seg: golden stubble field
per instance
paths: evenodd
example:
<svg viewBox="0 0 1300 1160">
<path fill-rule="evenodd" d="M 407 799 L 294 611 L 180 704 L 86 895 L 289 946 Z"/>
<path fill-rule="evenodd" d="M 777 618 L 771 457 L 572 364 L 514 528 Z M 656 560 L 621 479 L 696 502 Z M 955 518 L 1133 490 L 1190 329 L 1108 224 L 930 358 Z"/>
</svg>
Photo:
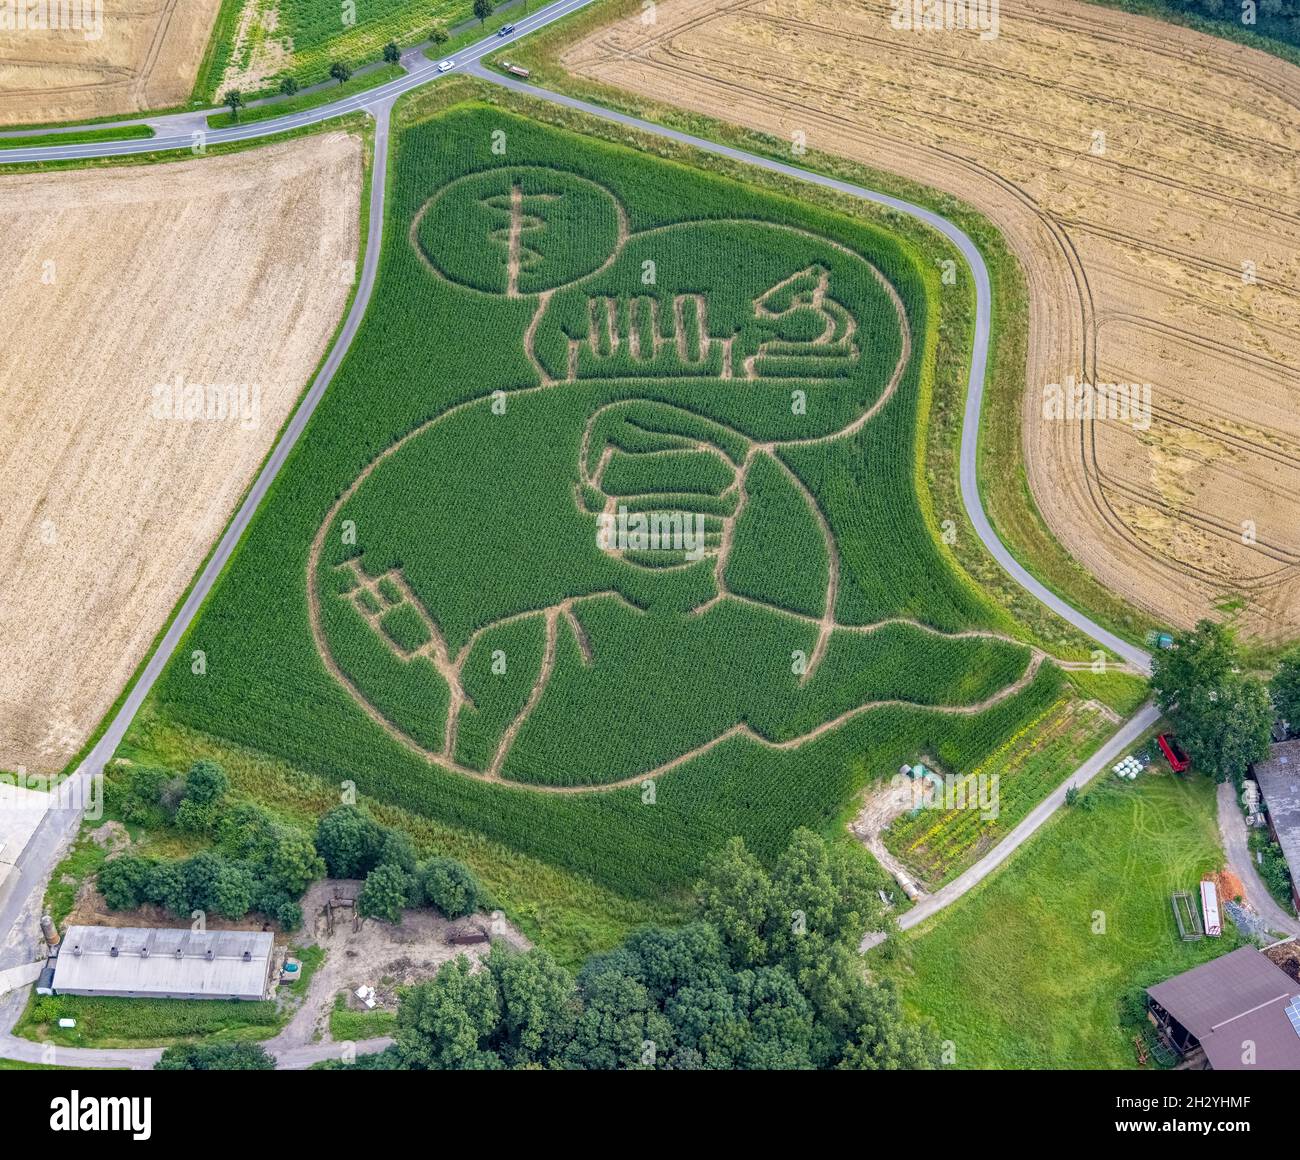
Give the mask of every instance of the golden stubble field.
<svg viewBox="0 0 1300 1160">
<path fill-rule="evenodd" d="M 1274 57 L 1171 25 L 1068 0 L 1003 0 L 997 37 L 982 39 L 976 31 L 896 31 L 885 0 L 848 6 L 812 0 L 663 0 L 648 25 L 639 16 L 607 26 L 568 49 L 561 60 L 575 74 L 777 135 L 936 187 L 974 204 L 1000 227 L 1026 273 L 1030 298 L 1024 427 L 1026 471 L 1040 510 L 1058 540 L 1105 585 L 1165 621 L 1186 626 L 1231 593 L 1246 597 L 1245 628 L 1265 640 L 1300 634 L 1300 70 Z M 1090 383 L 1151 384 L 1151 412 L 1132 419 L 1043 414 L 1046 386 Z"/>
<path fill-rule="evenodd" d="M 0 769 L 58 770 L 77 751 L 123 688 L 220 533 L 329 344 L 350 295 L 358 256 L 363 143 L 354 134 L 334 132 L 225 156 L 113 169 L 0 176 L 0 292 L 6 308 L 6 339 L 0 346 L 0 684 Z"/>
<path fill-rule="evenodd" d="M 97 10 L 95 0 L 74 0 L 65 6 L 72 15 L 57 18 L 61 27 L 35 27 L 24 17 L 11 28 L 0 22 L 0 127 L 88 119 L 179 106 L 189 99 L 221 0 L 102 0 Z"/>
</svg>

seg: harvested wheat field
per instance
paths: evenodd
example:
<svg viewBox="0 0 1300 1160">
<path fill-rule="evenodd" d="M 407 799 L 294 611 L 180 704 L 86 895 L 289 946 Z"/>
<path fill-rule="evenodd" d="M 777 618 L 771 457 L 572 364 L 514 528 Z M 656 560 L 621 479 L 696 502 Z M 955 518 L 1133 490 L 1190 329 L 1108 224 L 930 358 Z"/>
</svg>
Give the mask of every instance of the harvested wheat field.
<svg viewBox="0 0 1300 1160">
<path fill-rule="evenodd" d="M 349 297 L 359 243 L 362 143 L 350 133 L 331 133 L 238 154 L 163 165 L 0 177 L 0 290 L 10 323 L 0 353 L 0 627 L 0 769 L 58 770 L 76 752 L 122 689 L 219 534 L 329 343 Z"/>
<path fill-rule="evenodd" d="M 1300 632 L 1300 70 L 1269 55 L 1175 26 L 1068 0 L 1004 0 L 996 38 L 973 31 L 895 31 L 886 0 L 848 7 L 821 0 L 665 0 L 650 26 L 635 16 L 600 30 L 566 51 L 562 63 L 576 74 L 785 137 L 803 132 L 809 146 L 938 187 L 975 205 L 1000 227 L 1025 270 L 1031 299 L 1024 416 L 1025 466 L 1040 509 L 1054 534 L 1104 585 L 1161 619 L 1185 626 L 1229 595 L 1245 598 L 1243 625 L 1253 636 L 1273 640 Z M 1070 377 L 1080 384 L 1135 384 L 1139 413 L 1045 415 L 1045 389 Z"/>
<path fill-rule="evenodd" d="M 58 17 L 37 28 L 25 16 L 14 20 L 17 27 L 0 27 L 0 125 L 8 126 L 89 119 L 172 107 L 188 102 L 221 0 L 104 0 L 98 5 L 87 0 L 83 4 L 49 5 Z"/>
</svg>

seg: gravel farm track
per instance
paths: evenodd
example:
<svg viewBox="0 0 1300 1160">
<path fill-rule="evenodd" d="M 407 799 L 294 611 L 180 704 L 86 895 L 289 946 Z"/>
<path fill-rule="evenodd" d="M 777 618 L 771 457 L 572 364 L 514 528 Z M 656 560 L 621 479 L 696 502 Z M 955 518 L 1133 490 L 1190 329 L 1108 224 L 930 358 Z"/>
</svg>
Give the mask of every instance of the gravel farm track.
<svg viewBox="0 0 1300 1160">
<path fill-rule="evenodd" d="M 370 195 L 369 232 L 357 292 L 337 340 L 249 492 L 141 674 L 90 753 L 67 780 L 0 896 L 0 968 L 31 961 L 41 901 L 50 873 L 77 830 L 92 779 L 110 759 L 150 689 L 187 630 L 340 365 L 370 300 L 378 268 L 387 174 L 390 112 L 397 97 L 439 76 L 433 63 L 411 56 L 406 75 L 366 93 L 300 113 L 210 133 L 209 143 L 266 137 L 365 108 L 376 119 L 375 156 Z M 976 289 L 975 332 L 961 447 L 961 493 L 974 528 L 987 547 L 1019 584 L 1066 620 L 1139 670 L 1149 670 L 1149 655 L 1113 635 L 1048 590 L 1017 563 L 995 534 L 985 515 L 976 482 L 976 443 L 987 363 L 992 314 L 989 274 L 975 244 L 958 228 L 936 213 L 890 196 L 689 135 L 490 73 L 478 63 L 481 57 L 583 7 L 590 0 L 559 0 L 518 21 L 516 31 L 504 38 L 490 37 L 460 54 L 454 70 L 639 131 L 805 181 L 890 208 L 926 223 L 954 243 L 970 265 Z M 931 911 L 952 901 L 998 865 L 1054 812 L 1070 784 L 1083 784 L 1154 721 L 1154 710 L 1147 706 L 1053 792 L 1011 835 L 944 891 L 931 897 Z M 194 115 L 151 119 L 158 133 L 155 139 L 8 150 L 5 161 L 36 161 L 128 155 L 190 146 Z M 157 1050 L 99 1052 L 67 1049 L 59 1058 L 75 1066 L 150 1067 L 157 1057 Z M 40 1059 L 41 1047 L 6 1035 L 22 1007 L 17 995 L 0 1002 L 0 1050 L 17 1058 Z M 300 1067 L 332 1053 L 326 1044 L 310 1057 L 300 1052 L 280 1057 L 280 1067 Z"/>
<path fill-rule="evenodd" d="M 1108 589 L 1157 618 L 1185 627 L 1229 595 L 1243 597 L 1246 632 L 1266 640 L 1300 636 L 1300 86 L 1297 66 L 1260 51 L 1172 24 L 1073 0 L 1003 0 L 997 33 L 894 30 L 888 0 L 845 6 L 818 0 L 663 0 L 650 23 L 631 12 L 564 49 L 558 60 L 569 73 L 656 102 L 727 120 L 787 140 L 801 133 L 807 147 L 887 170 L 962 198 L 997 225 L 1025 272 L 1030 300 L 1023 426 L 1026 474 L 1044 521 L 1066 550 Z M 1115 417 L 1045 415 L 1044 389 L 1072 377 L 1079 383 L 1150 384 L 1150 412 L 1137 424 Z"/>
</svg>

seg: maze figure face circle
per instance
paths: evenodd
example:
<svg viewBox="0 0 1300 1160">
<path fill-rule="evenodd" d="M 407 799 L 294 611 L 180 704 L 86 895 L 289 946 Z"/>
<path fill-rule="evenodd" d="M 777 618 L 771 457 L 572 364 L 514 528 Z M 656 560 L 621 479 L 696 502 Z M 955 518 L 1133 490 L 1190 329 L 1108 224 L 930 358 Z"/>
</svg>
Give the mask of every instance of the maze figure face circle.
<svg viewBox="0 0 1300 1160">
<path fill-rule="evenodd" d="M 539 167 L 504 167 L 459 178 L 440 189 L 418 212 L 411 231 L 412 243 L 433 269 L 450 281 L 487 293 L 516 297 L 543 293 L 572 283 L 608 265 L 620 248 L 628 232 L 622 208 L 606 188 L 570 173 Z"/>
</svg>

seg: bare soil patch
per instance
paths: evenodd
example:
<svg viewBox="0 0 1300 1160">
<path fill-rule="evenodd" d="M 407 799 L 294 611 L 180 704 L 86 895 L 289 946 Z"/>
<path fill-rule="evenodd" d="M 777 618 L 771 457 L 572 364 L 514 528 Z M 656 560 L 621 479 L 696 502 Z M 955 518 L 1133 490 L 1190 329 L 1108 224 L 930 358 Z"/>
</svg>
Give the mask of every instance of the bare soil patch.
<svg viewBox="0 0 1300 1160">
<path fill-rule="evenodd" d="M 189 99 L 221 0 L 102 0 L 102 23 L 83 19 L 81 27 L 0 29 L 0 125 L 17 125 L 88 119 L 178 106 Z"/>
<path fill-rule="evenodd" d="M 812 0 L 664 0 L 650 25 L 637 14 L 597 31 L 568 50 L 562 63 L 582 76 L 721 118 L 908 177 L 965 199 L 998 224 L 1024 269 L 1030 297 L 1023 450 L 1029 482 L 1052 533 L 1105 585 L 1162 620 L 1186 626 L 1230 592 L 1247 597 L 1246 628 L 1263 639 L 1300 635 L 1300 86 L 1300 72 L 1277 58 L 1183 28 L 1070 0 L 1004 0 L 996 39 L 975 33 L 893 30 L 887 0 L 847 6 Z M 1152 422 L 1142 430 L 1113 418 L 1044 418 L 1043 388 L 1071 377 L 1086 383 L 1152 384 Z"/>
<path fill-rule="evenodd" d="M 0 177 L 0 291 L 10 323 L 0 354 L 0 578 L 0 767 L 55 772 L 75 753 L 122 689 L 223 527 L 328 345 L 349 297 L 358 255 L 363 143 L 352 134 L 330 133 L 232 155 L 141 167 Z M 181 385 L 181 417 L 165 413 Z"/>
<path fill-rule="evenodd" d="M 479 915 L 452 923 L 431 909 L 405 910 L 401 924 L 391 924 L 375 919 L 362 919 L 356 932 L 351 921 L 336 921 L 333 935 L 328 933 L 321 909 L 337 887 L 350 888 L 354 894 L 363 885 L 360 881 L 326 880 L 313 885 L 302 902 L 306 932 L 299 941 L 314 942 L 326 951 L 325 959 L 312 976 L 307 996 L 278 1040 L 280 1046 L 301 1046 L 322 1035 L 328 1038 L 327 1021 L 337 993 L 347 991 L 356 1010 L 363 1009 L 353 993 L 363 985 L 375 988 L 376 1009 L 396 1012 L 401 989 L 432 977 L 442 964 L 463 955 L 477 961 L 487 955 L 489 943 L 461 946 L 448 942 L 448 930 L 473 921 L 480 924 L 496 938 L 517 949 L 527 949 L 532 945 L 518 930 L 499 916 Z"/>
</svg>

